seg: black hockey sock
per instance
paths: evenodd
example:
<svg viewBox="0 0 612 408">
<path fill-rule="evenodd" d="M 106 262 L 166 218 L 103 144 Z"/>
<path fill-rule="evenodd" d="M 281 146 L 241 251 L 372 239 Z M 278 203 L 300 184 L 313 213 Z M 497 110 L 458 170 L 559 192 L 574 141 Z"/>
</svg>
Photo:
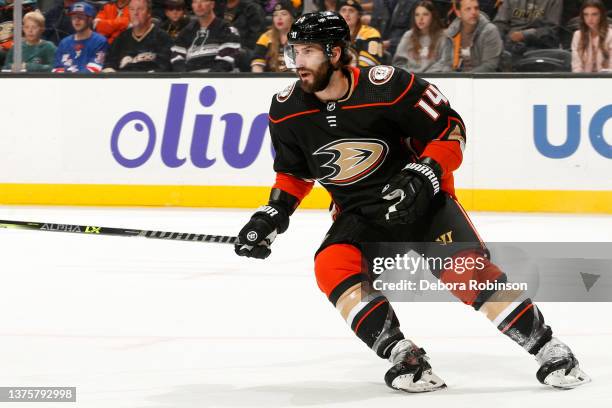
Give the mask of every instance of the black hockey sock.
<svg viewBox="0 0 612 408">
<path fill-rule="evenodd" d="M 378 296 L 367 303 L 355 316 L 351 324 L 351 328 L 359 338 L 367 344 L 378 356 L 386 359 L 389 358 L 391 350 L 394 344 L 398 341 L 404 338 L 399 326 L 399 322 L 388 300 L 383 296 Z"/>
<path fill-rule="evenodd" d="M 340 313 L 347 323 L 359 338 L 379 356 L 388 359 L 394 344 L 405 337 L 400 330 L 400 325 L 393 309 L 388 300 L 381 292 L 374 290 L 369 283 L 365 274 L 354 274 L 345 279 L 332 290 L 329 296 L 329 300 Z"/>
<path fill-rule="evenodd" d="M 509 312 L 498 325 L 499 330 L 528 351 L 531 354 L 537 354 L 541 347 L 552 338 L 552 329 L 546 325 L 542 314 L 534 303 L 530 299 L 526 299 L 516 307 Z"/>
</svg>

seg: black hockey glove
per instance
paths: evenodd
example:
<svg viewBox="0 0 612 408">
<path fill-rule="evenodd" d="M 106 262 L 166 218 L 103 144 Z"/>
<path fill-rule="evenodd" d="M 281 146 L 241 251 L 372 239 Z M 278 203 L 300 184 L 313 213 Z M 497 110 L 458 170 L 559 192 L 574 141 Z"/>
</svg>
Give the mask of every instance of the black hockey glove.
<svg viewBox="0 0 612 408">
<path fill-rule="evenodd" d="M 396 175 L 392 177 L 382 192 L 384 200 L 393 201 L 395 202 L 387 208 L 385 215 L 385 220 L 391 224 L 408 224 L 413 223 L 426 214 L 433 198 L 440 190 L 440 184 L 441 170 L 439 165 L 433 160 L 429 158 L 425 158 L 419 163 L 410 163 Z"/>
<path fill-rule="evenodd" d="M 281 234 L 287 230 L 289 223 L 289 218 L 299 203 L 295 197 L 278 189 L 273 189 L 270 196 L 270 202 L 266 205 L 259 208 L 252 216 L 250 220 L 241 230 L 238 235 L 239 243 L 235 245 L 235 251 L 237 255 L 261 259 L 267 258 L 271 253 L 270 247 L 277 234 Z"/>
<path fill-rule="evenodd" d="M 250 220 L 241 230 L 238 235 L 240 243 L 235 245 L 235 251 L 239 256 L 243 256 L 264 259 L 268 257 L 271 253 L 270 246 L 279 232 L 279 229 L 285 220 L 288 225 L 288 216 L 284 210 L 268 205 L 259 208 L 253 215 Z"/>
</svg>

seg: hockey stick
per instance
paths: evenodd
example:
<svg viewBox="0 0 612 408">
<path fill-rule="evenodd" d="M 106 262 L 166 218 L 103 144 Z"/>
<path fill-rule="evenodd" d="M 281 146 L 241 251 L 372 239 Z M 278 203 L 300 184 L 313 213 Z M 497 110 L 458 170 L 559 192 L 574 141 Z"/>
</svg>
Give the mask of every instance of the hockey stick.
<svg viewBox="0 0 612 408">
<path fill-rule="evenodd" d="M 238 237 L 188 233 L 157 231 L 132 229 L 114 228 L 95 226 L 88 226 L 68 224 L 44 223 L 21 221 L 0 220 L 0 228 L 40 231 L 47 231 L 77 233 L 92 235 L 101 235 L 131 237 L 141 237 L 153 239 L 201 242 L 207 243 L 234 244 L 238 244 Z"/>
</svg>

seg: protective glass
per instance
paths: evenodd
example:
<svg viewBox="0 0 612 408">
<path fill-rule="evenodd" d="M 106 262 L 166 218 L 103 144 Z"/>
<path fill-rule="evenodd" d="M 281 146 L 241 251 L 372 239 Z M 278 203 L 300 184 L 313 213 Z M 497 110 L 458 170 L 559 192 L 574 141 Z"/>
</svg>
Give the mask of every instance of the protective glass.
<svg viewBox="0 0 612 408">
<path fill-rule="evenodd" d="M 310 43 L 308 44 L 285 45 L 284 50 L 284 56 L 285 64 L 288 69 L 294 69 L 306 67 L 315 67 L 324 62 L 328 59 L 321 46 L 317 44 Z"/>
<path fill-rule="evenodd" d="M 288 44 L 284 46 L 284 58 L 285 64 L 288 69 L 295 69 L 297 68 L 296 61 L 295 51 L 293 46 Z"/>
</svg>

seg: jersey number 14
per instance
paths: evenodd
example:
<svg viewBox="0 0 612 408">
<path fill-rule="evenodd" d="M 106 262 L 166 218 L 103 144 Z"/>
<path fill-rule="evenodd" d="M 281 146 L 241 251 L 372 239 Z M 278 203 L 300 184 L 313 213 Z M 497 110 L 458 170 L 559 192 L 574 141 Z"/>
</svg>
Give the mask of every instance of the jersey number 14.
<svg viewBox="0 0 612 408">
<path fill-rule="evenodd" d="M 430 84 L 423 94 L 423 97 L 419 100 L 415 106 L 417 106 L 423 110 L 426 113 L 435 121 L 439 118 L 440 114 L 435 108 L 442 104 L 448 105 L 448 99 L 434 86 Z"/>
</svg>

